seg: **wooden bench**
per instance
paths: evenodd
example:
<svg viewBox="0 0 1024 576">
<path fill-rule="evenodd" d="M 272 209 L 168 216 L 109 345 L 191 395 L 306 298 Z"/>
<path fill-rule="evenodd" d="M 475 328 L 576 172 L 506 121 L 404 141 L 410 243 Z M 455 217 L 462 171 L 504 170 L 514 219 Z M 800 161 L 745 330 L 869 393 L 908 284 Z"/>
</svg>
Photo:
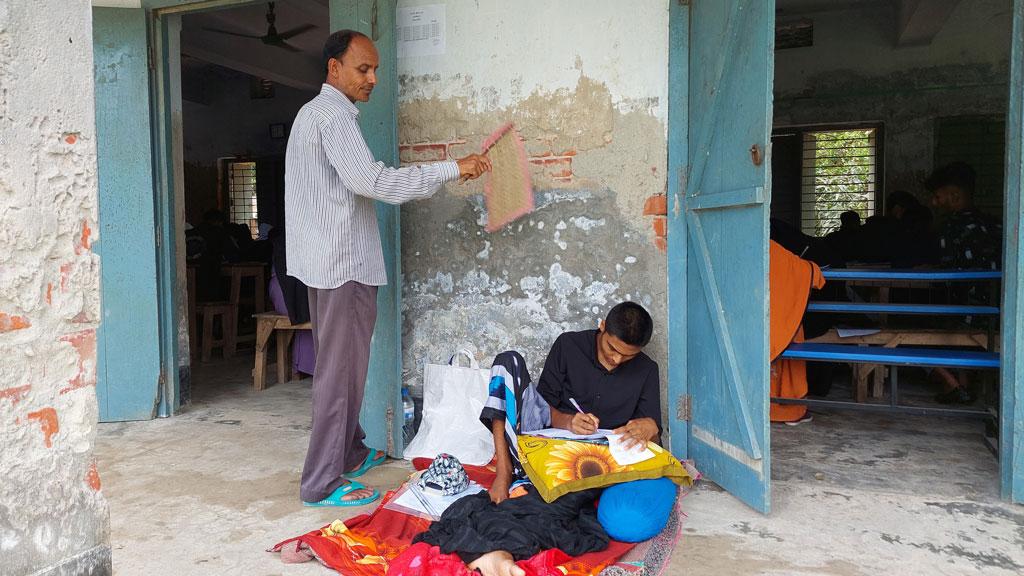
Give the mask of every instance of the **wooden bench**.
<svg viewBox="0 0 1024 576">
<path fill-rule="evenodd" d="M 277 334 L 276 352 L 277 358 L 277 383 L 284 383 L 288 380 L 290 360 L 289 347 L 296 330 L 311 330 L 311 323 L 292 324 L 287 315 L 269 312 L 252 315 L 257 322 L 255 365 L 253 371 L 254 389 L 258 391 L 264 390 L 266 386 L 267 350 L 271 336 L 276 330 Z M 292 380 L 296 377 L 296 373 L 291 371 Z"/>
<path fill-rule="evenodd" d="M 882 329 L 872 334 L 853 336 L 840 336 L 838 329 L 832 329 L 822 335 L 805 341 L 805 343 L 854 345 L 893 348 L 900 346 L 949 346 L 998 350 L 998 342 L 994 337 L 991 346 L 988 334 L 982 330 L 965 329 L 954 331 L 927 329 Z M 872 381 L 870 397 L 879 399 L 883 394 L 884 372 L 881 364 L 853 363 L 854 398 L 856 402 L 865 402 L 868 397 L 868 380 Z"/>
<path fill-rule="evenodd" d="M 887 348 L 837 344 L 793 343 L 781 354 L 782 358 L 812 361 L 822 361 L 894 365 L 957 368 L 1000 368 L 999 354 L 994 352 L 969 351 L 925 348 Z"/>
<path fill-rule="evenodd" d="M 941 304 L 923 304 L 844 302 L 810 301 L 807 307 L 807 312 L 836 313 L 882 314 L 929 315 L 959 316 L 990 315 L 999 315 L 999 308 L 994 306 Z"/>
<path fill-rule="evenodd" d="M 884 329 L 875 334 L 841 339 L 835 330 L 807 342 L 790 344 L 780 357 L 795 360 L 850 363 L 854 365 L 855 402 L 785 398 L 771 398 L 781 403 L 856 408 L 874 408 L 862 404 L 867 398 L 867 376 L 875 370 L 875 396 L 881 396 L 882 380 L 880 366 L 913 366 L 976 369 L 997 369 L 1001 366 L 999 353 L 993 351 L 997 338 L 994 334 L 980 331 L 894 330 Z M 959 270 L 827 269 L 821 270 L 826 279 L 841 281 L 876 282 L 881 286 L 893 282 L 919 283 L 991 281 L 1002 279 L 1001 271 L 985 270 Z M 999 307 L 937 304 L 895 304 L 887 302 L 809 302 L 807 312 L 965 316 L 999 316 Z M 923 413 L 943 413 L 984 414 L 985 411 L 970 410 L 918 408 L 899 405 L 898 380 L 893 367 L 889 410 Z M 917 346 L 981 347 L 984 351 L 923 347 Z"/>
</svg>

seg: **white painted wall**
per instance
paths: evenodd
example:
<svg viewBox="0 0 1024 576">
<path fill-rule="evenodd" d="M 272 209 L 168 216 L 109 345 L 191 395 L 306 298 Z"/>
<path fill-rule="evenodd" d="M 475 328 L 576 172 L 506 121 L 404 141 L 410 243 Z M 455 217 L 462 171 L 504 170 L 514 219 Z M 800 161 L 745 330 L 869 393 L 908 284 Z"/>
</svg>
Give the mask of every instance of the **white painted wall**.
<svg viewBox="0 0 1024 576">
<path fill-rule="evenodd" d="M 445 55 L 399 58 L 399 74 L 416 76 L 439 75 L 429 87 L 401 91 L 400 101 L 428 97 L 447 98 L 472 95 L 472 111 L 509 107 L 538 89 L 548 92 L 574 89 L 581 73 L 605 82 L 616 105 L 631 107 L 637 99 L 658 98 L 658 104 L 651 109 L 662 122 L 666 121 L 668 30 L 668 0 L 638 0 L 627 3 L 611 0 L 523 0 L 512 3 L 498 0 L 463 1 L 457 0 L 399 0 L 398 8 L 442 4 L 446 6 L 446 51 Z"/>
<path fill-rule="evenodd" d="M 509 348 L 523 352 L 535 378 L 554 339 L 563 331 L 593 328 L 613 304 L 628 299 L 645 304 L 656 318 L 656 335 L 647 352 L 666 366 L 665 253 L 658 249 L 653 217 L 644 214 L 645 200 L 666 190 L 669 0 L 562 0 L 555 2 L 540 0 L 399 0 L 398 9 L 437 4 L 445 6 L 445 54 L 399 58 L 399 139 L 403 161 L 423 161 L 478 151 L 483 140 L 504 122 L 515 121 L 531 163 L 537 211 L 505 229 L 487 234 L 481 182 L 451 184 L 431 200 L 407 204 L 402 211 L 403 353 L 404 384 L 419 387 L 423 362 L 445 360 L 456 345 L 467 342 L 485 366 L 495 354 Z"/>
<path fill-rule="evenodd" d="M 814 46 L 776 52 L 775 91 L 786 95 L 812 86 L 817 74 L 845 70 L 869 76 L 883 76 L 912 69 L 957 64 L 997 65 L 1008 58 L 1010 31 L 1010 2 L 1006 0 L 962 0 L 929 46 L 895 47 L 894 9 L 881 5 L 809 14 L 814 24 Z"/>
<path fill-rule="evenodd" d="M 36 0 L 32 2 L 0 2 L 0 359 L 0 508 L 0 573 L 27 574 L 53 569 L 53 573 L 109 573 L 109 518 L 93 456 L 97 417 L 96 384 L 96 330 L 100 317 L 98 257 L 90 250 L 97 231 L 96 133 L 94 116 L 91 8 L 89 0 Z"/>
</svg>

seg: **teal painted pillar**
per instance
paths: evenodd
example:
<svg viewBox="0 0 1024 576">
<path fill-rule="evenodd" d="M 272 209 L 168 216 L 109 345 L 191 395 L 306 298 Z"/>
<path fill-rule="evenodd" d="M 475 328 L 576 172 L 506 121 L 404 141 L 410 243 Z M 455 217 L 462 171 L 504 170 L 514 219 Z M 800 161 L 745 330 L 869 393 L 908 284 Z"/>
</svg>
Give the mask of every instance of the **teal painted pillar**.
<svg viewBox="0 0 1024 576">
<path fill-rule="evenodd" d="M 360 419 L 369 446 L 387 450 L 389 454 L 399 456 L 403 447 L 400 424 L 394 425 L 395 414 L 400 414 L 401 351 L 401 329 L 400 208 L 377 202 L 378 221 L 389 285 L 380 288 L 378 295 L 378 316 L 371 349 L 371 357 L 365 396 Z M 347 28 L 360 31 L 373 39 L 380 55 L 378 83 L 369 102 L 360 106 L 360 121 L 364 136 L 376 159 L 390 166 L 398 166 L 397 121 L 397 49 L 395 37 L 396 0 L 330 0 L 330 20 L 332 30 Z"/>
<path fill-rule="evenodd" d="M 1020 275 L 1024 272 L 1024 253 L 1021 249 L 1021 234 L 1024 229 L 1024 207 L 1021 200 L 1021 190 L 1024 183 L 1024 0 L 1015 0 L 1013 4 L 1013 29 L 1010 60 L 1011 66 L 1009 104 L 1006 139 L 1006 181 L 1004 216 L 1004 269 L 1002 315 L 1001 422 L 1000 445 L 1001 483 L 1003 497 L 1017 503 L 1024 503 L 1024 282 Z"/>
<path fill-rule="evenodd" d="M 685 192 L 683 180 L 687 171 L 688 145 L 689 6 L 678 3 L 669 3 L 669 68 L 668 135 L 668 248 L 667 252 L 669 333 L 668 338 L 668 408 L 665 412 L 669 431 L 671 452 L 679 459 L 688 458 L 688 422 L 679 417 L 679 406 L 683 406 L 683 417 L 689 397 L 687 382 L 687 296 L 686 277 L 687 255 L 687 232 L 685 215 L 682 210 L 682 196 Z"/>
<path fill-rule="evenodd" d="M 93 8 L 93 34 L 99 198 L 99 240 L 93 247 L 100 257 L 101 273 L 101 322 L 98 333 L 97 364 L 97 394 L 101 421 L 140 420 L 154 418 L 160 375 L 160 350 L 156 265 L 156 246 L 151 149 L 146 20 L 144 9 Z"/>
</svg>

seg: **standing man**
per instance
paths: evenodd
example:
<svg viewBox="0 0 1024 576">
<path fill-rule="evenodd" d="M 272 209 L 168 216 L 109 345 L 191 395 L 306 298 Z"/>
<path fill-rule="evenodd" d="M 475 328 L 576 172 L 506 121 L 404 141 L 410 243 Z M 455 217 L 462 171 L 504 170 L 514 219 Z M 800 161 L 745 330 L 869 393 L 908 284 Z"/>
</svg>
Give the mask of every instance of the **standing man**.
<svg viewBox="0 0 1024 576">
<path fill-rule="evenodd" d="M 330 35 L 322 49 L 326 78 L 319 94 L 301 108 L 294 121 L 287 146 L 285 186 L 287 273 L 308 285 L 316 364 L 313 382 L 313 413 L 311 438 L 301 478 L 300 496 L 306 506 L 358 506 L 374 501 L 380 494 L 352 480 L 386 459 L 384 453 L 367 448 L 358 419 L 363 397 L 375 320 L 378 287 L 387 284 L 374 200 L 397 204 L 434 195 L 446 181 L 474 179 L 491 168 L 488 158 L 474 154 L 458 160 L 394 169 L 374 159 L 360 131 L 356 102 L 367 102 L 377 82 L 379 55 L 371 39 L 354 30 L 340 30 Z"/>
</svg>

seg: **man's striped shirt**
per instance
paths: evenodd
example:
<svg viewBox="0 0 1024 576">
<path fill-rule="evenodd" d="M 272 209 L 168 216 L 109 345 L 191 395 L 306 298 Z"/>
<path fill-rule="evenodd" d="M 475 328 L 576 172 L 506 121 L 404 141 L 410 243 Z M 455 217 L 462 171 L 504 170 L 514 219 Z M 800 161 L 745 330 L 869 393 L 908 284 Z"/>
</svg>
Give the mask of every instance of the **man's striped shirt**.
<svg viewBox="0 0 1024 576">
<path fill-rule="evenodd" d="M 294 121 L 287 145 L 285 175 L 285 218 L 287 273 L 313 288 L 332 289 L 351 281 L 374 286 L 387 284 L 374 200 L 395 204 L 430 197 L 445 183 L 459 178 L 459 166 L 453 161 L 393 169 L 374 159 L 363 137 L 358 122 L 359 111 L 349 99 L 331 85 L 324 84 L 319 94 L 301 108 Z"/>
</svg>

